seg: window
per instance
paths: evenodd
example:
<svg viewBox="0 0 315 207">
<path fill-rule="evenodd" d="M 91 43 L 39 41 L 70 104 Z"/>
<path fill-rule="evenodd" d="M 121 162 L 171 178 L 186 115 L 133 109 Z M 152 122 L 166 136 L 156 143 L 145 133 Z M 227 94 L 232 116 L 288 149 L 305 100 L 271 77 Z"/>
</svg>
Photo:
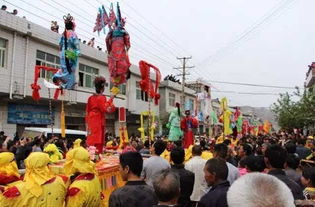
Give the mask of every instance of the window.
<svg viewBox="0 0 315 207">
<path fill-rule="evenodd" d="M 3 39 L 0 38 L 0 68 L 5 68 L 6 66 L 6 53 L 7 41 Z"/>
<path fill-rule="evenodd" d="M 118 87 L 120 91 L 119 94 L 126 95 L 126 84 L 124 83 L 125 84 L 121 84 L 116 87 Z M 110 86 L 110 90 L 113 86 L 113 83 L 111 81 Z"/>
<path fill-rule="evenodd" d="M 60 66 L 60 58 L 57 56 L 48 53 L 42 52 L 44 51 L 37 50 L 36 57 L 36 65 L 49 66 L 47 67 L 58 68 L 59 70 Z M 41 69 L 40 76 L 42 78 L 48 79 L 52 79 L 53 73 L 53 72 L 42 70 Z"/>
<path fill-rule="evenodd" d="M 142 100 L 141 94 L 141 90 L 139 81 L 136 81 L 136 100 Z M 142 101 L 148 102 L 148 98 L 147 94 L 144 94 L 144 98 L 143 96 L 144 100 Z"/>
<path fill-rule="evenodd" d="M 84 87 L 92 88 L 94 87 L 93 82 L 95 78 L 95 77 L 99 75 L 99 69 L 94 68 L 83 64 L 79 64 L 79 86 Z"/>
<path fill-rule="evenodd" d="M 175 108 L 175 103 L 176 95 L 173 93 L 169 93 L 169 106 L 174 106 Z"/>
</svg>

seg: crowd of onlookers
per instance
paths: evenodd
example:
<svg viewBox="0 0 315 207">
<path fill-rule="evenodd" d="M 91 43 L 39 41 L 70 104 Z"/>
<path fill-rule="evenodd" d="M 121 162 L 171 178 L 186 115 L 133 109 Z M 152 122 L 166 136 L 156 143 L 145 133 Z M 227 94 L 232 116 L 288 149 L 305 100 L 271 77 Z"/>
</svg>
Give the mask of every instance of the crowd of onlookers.
<svg viewBox="0 0 315 207">
<path fill-rule="evenodd" d="M 195 145 L 183 150 L 181 141 L 173 142 L 167 141 L 166 137 L 157 137 L 151 141 L 147 140 L 143 141 L 140 137 L 131 136 L 128 143 L 124 145 L 119 158 L 121 175 L 126 184 L 109 195 L 109 207 L 124 206 L 178 206 L 182 207 L 197 206 L 217 206 L 221 207 L 254 206 L 258 203 L 260 207 L 269 206 L 295 206 L 294 202 L 302 206 L 305 201 L 307 205 L 315 199 L 315 148 L 313 136 L 306 137 L 298 134 L 277 133 L 279 134 L 253 136 L 249 135 L 238 139 L 234 137 L 225 137 L 207 138 L 206 136 L 196 139 Z M 31 152 L 41 152 L 49 144 L 54 143 L 65 157 L 66 152 L 73 148 L 73 143 L 57 137 L 50 138 L 42 137 L 37 137 L 33 139 L 16 137 L 11 138 L 7 137 L 4 132 L 0 132 L 0 150 L 13 152 L 19 168 L 25 168 L 24 161 Z M 110 150 L 120 147 L 119 138 L 107 133 L 107 143 L 104 147 Z M 81 145 L 85 146 L 83 141 Z"/>
<path fill-rule="evenodd" d="M 6 5 L 2 5 L 1 8 L 1 10 L 9 12 L 7 10 L 7 6 Z M 16 9 L 14 9 L 11 13 L 10 11 L 11 14 L 16 15 L 18 14 L 18 10 Z"/>
</svg>

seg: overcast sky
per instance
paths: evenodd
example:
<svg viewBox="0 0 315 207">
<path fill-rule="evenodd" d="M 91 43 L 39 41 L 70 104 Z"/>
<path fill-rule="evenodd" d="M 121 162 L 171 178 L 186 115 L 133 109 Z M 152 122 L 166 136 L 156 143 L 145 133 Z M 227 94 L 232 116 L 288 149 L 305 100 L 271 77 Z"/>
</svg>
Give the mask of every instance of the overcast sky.
<svg viewBox="0 0 315 207">
<path fill-rule="evenodd" d="M 308 65 L 314 60 L 315 52 L 314 48 L 315 42 L 314 12 L 315 0 L 177 0 L 120 0 L 123 17 L 127 17 L 126 29 L 130 33 L 132 45 L 130 52 L 131 60 L 136 65 L 140 59 L 146 60 L 159 67 L 164 77 L 169 73 L 178 74 L 173 68 L 181 65 L 175 56 L 193 56 L 188 63 L 197 67 L 190 69 L 189 81 L 201 77 L 207 81 L 220 81 L 235 82 L 292 87 L 297 86 L 303 86 Z M 92 33 L 98 6 L 102 3 L 107 7 L 114 1 L 106 0 L 17 0 L 0 0 L 1 4 L 6 4 L 10 11 L 19 6 L 19 16 L 24 16 L 28 19 L 49 28 L 51 23 L 47 20 L 57 20 L 62 27 L 61 17 L 69 12 L 75 17 L 77 25 L 77 33 L 83 39 L 97 37 L 96 45 L 100 45 L 105 48 L 104 39 L 106 35 L 102 34 L 98 38 L 96 33 Z M 213 82 L 213 94 L 213 98 L 227 96 L 231 105 L 269 106 L 278 99 L 278 95 L 244 95 L 237 92 L 261 93 L 260 92 L 276 94 L 287 91 L 293 92 L 289 89 L 282 89 L 251 87 L 218 83 Z M 227 90 L 231 93 L 223 93 Z"/>
</svg>

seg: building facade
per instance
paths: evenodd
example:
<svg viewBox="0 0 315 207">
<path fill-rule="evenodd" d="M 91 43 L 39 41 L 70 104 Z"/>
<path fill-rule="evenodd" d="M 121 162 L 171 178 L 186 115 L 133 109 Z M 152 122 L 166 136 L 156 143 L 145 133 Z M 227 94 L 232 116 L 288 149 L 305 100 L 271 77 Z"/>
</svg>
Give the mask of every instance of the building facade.
<svg viewBox="0 0 315 207">
<path fill-rule="evenodd" d="M 51 111 L 49 105 L 49 101 L 53 96 L 54 91 L 49 92 L 43 85 L 43 79 L 51 80 L 52 74 L 47 72 L 41 72 L 39 82 L 41 87 L 40 94 L 41 98 L 38 102 L 33 101 L 31 85 L 34 80 L 34 71 L 35 65 L 43 65 L 56 68 L 60 68 L 59 52 L 58 45 L 60 34 L 51 31 L 41 26 L 22 18 L 10 14 L 4 11 L 0 10 L 0 114 L 0 131 L 3 130 L 9 135 L 13 135 L 16 131 L 21 134 L 25 127 L 31 126 L 42 127 L 49 127 L 50 121 L 50 111 L 53 118 L 55 127 L 60 129 L 60 120 L 61 100 L 65 102 L 66 128 L 71 129 L 85 130 L 85 107 L 88 97 L 94 93 L 94 88 L 93 81 L 96 76 L 104 76 L 109 83 L 109 73 L 107 63 L 107 56 L 105 52 L 83 44 L 80 44 L 81 53 L 76 73 L 76 77 L 77 83 L 76 90 L 70 91 L 66 90 L 65 95 L 57 100 L 51 100 Z M 139 89 L 137 83 L 141 80 L 138 67 L 133 65 L 131 68 L 131 77 L 126 84 L 120 86 L 121 92 L 114 101 L 115 107 L 125 107 L 127 110 L 127 126 L 129 121 L 134 125 L 138 124 L 139 114 L 147 108 L 147 103 L 138 98 Z M 106 115 L 106 131 L 114 134 L 118 134 L 119 125 L 118 118 L 118 109 L 115 113 Z M 107 84 L 104 94 L 109 96 L 111 84 Z M 151 109 L 158 115 L 159 110 L 158 106 L 152 106 Z M 132 129 L 137 129 L 135 125 Z"/>
</svg>

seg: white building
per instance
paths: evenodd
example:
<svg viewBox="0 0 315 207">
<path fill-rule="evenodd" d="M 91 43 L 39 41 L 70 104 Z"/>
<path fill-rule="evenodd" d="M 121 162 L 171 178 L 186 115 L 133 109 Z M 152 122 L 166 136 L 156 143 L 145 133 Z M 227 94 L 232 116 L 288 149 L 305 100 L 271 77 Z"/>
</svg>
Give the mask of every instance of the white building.
<svg viewBox="0 0 315 207">
<path fill-rule="evenodd" d="M 35 126 L 48 127 L 50 122 L 49 115 L 48 89 L 43 86 L 43 78 L 49 79 L 52 74 L 42 72 L 39 82 L 41 86 L 40 94 L 42 98 L 37 102 L 33 101 L 31 85 L 34 79 L 34 71 L 35 65 L 44 65 L 52 67 L 59 67 L 59 56 L 58 45 L 60 34 L 51 31 L 41 26 L 22 18 L 10 14 L 4 11 L 0 10 L 0 129 L 11 135 L 17 131 L 21 133 L 26 126 Z M 76 77 L 78 84 L 77 91 L 67 91 L 64 100 L 69 104 L 65 104 L 66 122 L 66 128 L 71 129 L 85 129 L 85 106 L 88 98 L 94 91 L 93 81 L 95 76 L 102 75 L 109 81 L 109 73 L 106 61 L 107 57 L 105 52 L 96 49 L 81 43 L 81 55 L 79 59 L 79 64 L 76 73 Z M 147 103 L 139 99 L 140 90 L 136 84 L 140 79 L 139 71 L 137 66 L 131 66 L 132 75 L 127 84 L 121 86 L 121 94 L 114 101 L 115 107 L 125 107 L 128 109 L 127 114 L 127 122 L 131 129 L 136 129 L 139 125 L 139 116 L 140 112 L 147 109 Z M 106 131 L 117 134 L 119 126 L 118 119 L 118 112 L 106 115 Z M 60 112 L 61 100 L 52 100 L 55 127 L 60 128 Z M 152 109 L 157 115 L 160 109 L 156 106 L 152 106 Z M 110 84 L 107 85 L 104 94 L 109 95 Z"/>
</svg>

